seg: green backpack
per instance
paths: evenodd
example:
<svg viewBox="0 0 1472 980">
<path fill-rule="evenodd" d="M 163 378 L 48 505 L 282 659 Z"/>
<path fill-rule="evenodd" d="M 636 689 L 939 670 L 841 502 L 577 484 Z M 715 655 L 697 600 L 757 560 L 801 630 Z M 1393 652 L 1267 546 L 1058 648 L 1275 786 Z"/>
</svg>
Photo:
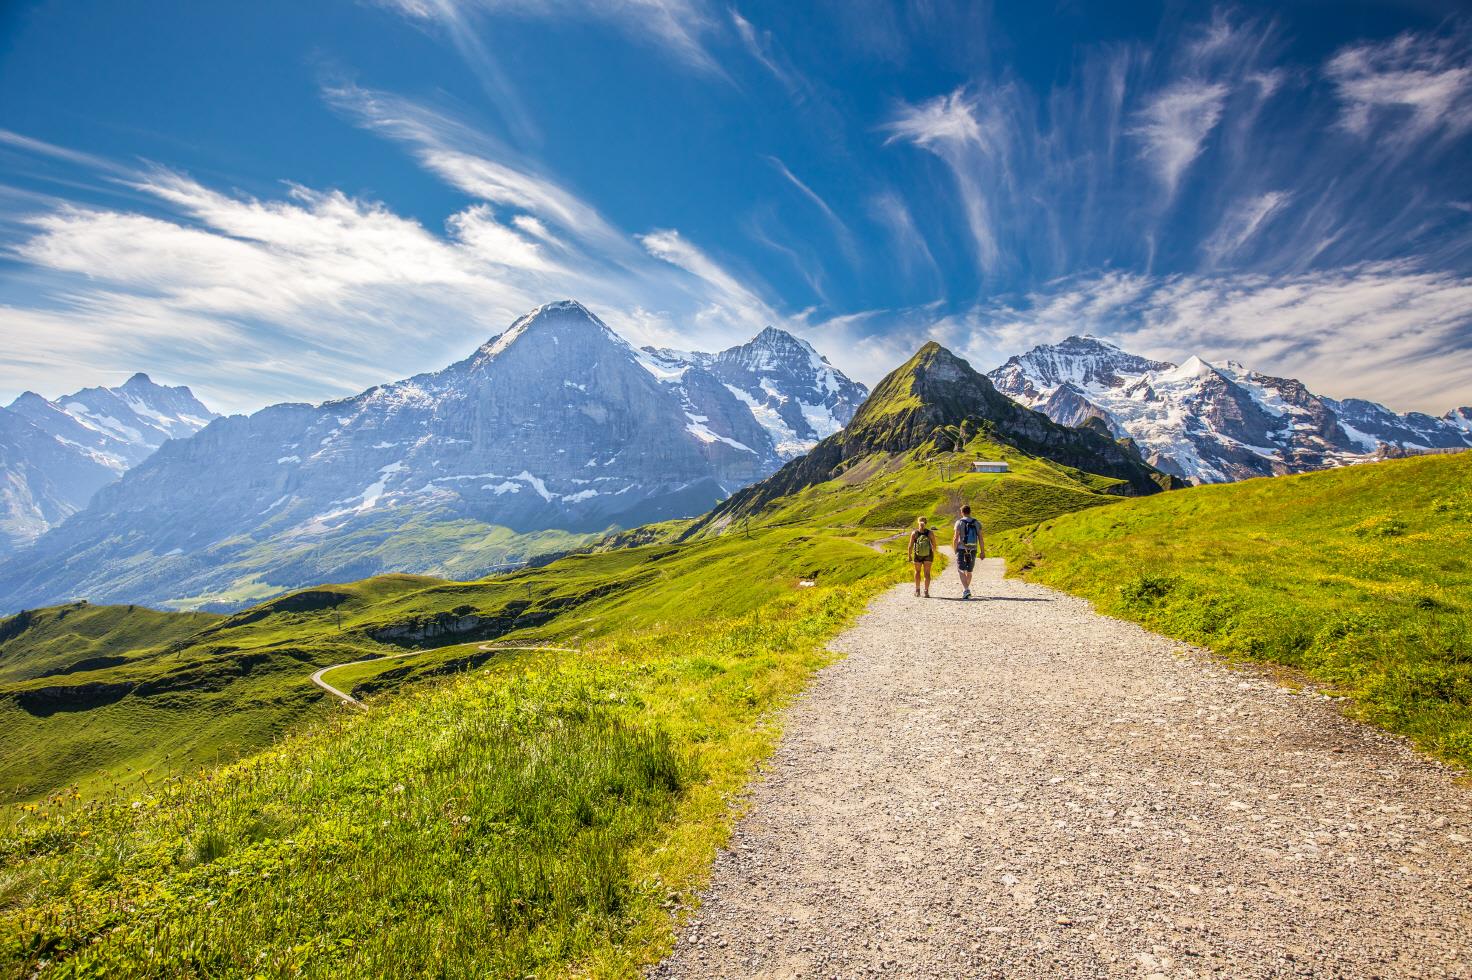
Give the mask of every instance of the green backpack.
<svg viewBox="0 0 1472 980">
<path fill-rule="evenodd" d="M 915 560 L 920 561 L 928 560 L 933 557 L 932 538 L 932 533 L 928 530 L 918 534 L 915 540 L 913 552 Z"/>
</svg>

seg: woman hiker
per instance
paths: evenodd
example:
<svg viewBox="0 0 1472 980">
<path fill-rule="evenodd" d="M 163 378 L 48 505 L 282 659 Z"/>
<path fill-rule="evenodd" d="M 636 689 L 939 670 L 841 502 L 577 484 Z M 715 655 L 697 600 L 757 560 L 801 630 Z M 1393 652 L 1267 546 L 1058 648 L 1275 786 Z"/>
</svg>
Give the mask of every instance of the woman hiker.
<svg viewBox="0 0 1472 980">
<path fill-rule="evenodd" d="M 924 597 L 929 598 L 932 564 L 936 549 L 936 540 L 933 531 L 929 528 L 925 517 L 919 517 L 917 523 L 917 527 L 911 534 L 909 540 L 909 559 L 914 564 L 915 578 L 915 596 L 921 596 L 922 572 L 924 584 Z"/>
</svg>

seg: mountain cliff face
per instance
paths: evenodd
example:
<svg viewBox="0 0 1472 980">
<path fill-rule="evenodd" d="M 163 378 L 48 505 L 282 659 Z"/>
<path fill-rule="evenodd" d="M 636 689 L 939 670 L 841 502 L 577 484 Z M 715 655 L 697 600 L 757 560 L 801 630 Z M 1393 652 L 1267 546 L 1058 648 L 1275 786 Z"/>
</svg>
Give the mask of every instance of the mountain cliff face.
<svg viewBox="0 0 1472 980">
<path fill-rule="evenodd" d="M 843 430 L 821 441 L 809 453 L 790 462 L 768 478 L 731 496 L 689 532 L 695 534 L 706 526 L 836 477 L 850 461 L 874 453 L 902 453 L 918 448 L 950 427 L 965 423 L 972 436 L 985 429 L 991 438 L 1035 456 L 1099 475 L 1121 480 L 1120 491 L 1127 494 L 1152 494 L 1181 484 L 1146 464 L 1133 449 L 1090 427 L 1074 428 L 1060 424 L 999 393 L 990 380 L 947 349 L 931 341 L 907 362 L 882 380 Z"/>
<path fill-rule="evenodd" d="M 321 581 L 358 578 L 386 571 L 439 573 L 473 578 L 517 554 L 507 550 L 518 534 L 591 532 L 697 513 L 778 467 L 782 457 L 768 429 L 725 384 L 719 355 L 692 355 L 688 362 L 636 350 L 577 302 L 565 301 L 534 309 L 465 359 L 443 370 L 370 389 L 354 397 L 320 405 L 284 404 L 215 422 L 189 440 L 172 442 L 17 559 L 0 567 L 0 606 L 9 609 L 83 597 L 98 601 L 161 603 L 189 600 L 231 605 Z M 801 378 L 810 369 L 811 347 L 771 330 L 752 343 L 769 355 L 770 371 Z M 803 404 L 810 382 L 787 392 L 773 382 L 771 398 Z M 801 364 L 785 364 L 786 337 L 801 347 Z M 507 547 L 487 548 L 493 537 Z"/>
<path fill-rule="evenodd" d="M 1098 338 L 1077 336 L 1018 355 L 989 373 L 998 390 L 1066 425 L 1080 425 L 1094 417 L 1117 436 L 1131 438 L 1152 465 L 1194 483 L 1219 482 L 1317 469 L 1365 460 L 1387 450 L 1450 448 L 1472 445 L 1472 410 L 1458 409 L 1439 419 L 1419 413 L 1398 414 L 1378 404 L 1357 399 L 1336 400 L 1312 393 L 1300 381 L 1257 373 L 1233 362 L 1217 367 L 1193 356 L 1180 366 L 1139 357 Z"/>
<path fill-rule="evenodd" d="M 217 417 L 194 397 L 188 388 L 159 386 L 140 372 L 117 388 L 93 387 L 51 401 L 33 392 L 25 392 L 0 412 L 0 554 L 29 543 L 85 506 L 95 492 L 144 460 L 169 439 L 187 438 Z"/>
<path fill-rule="evenodd" d="M 643 349 L 669 380 L 680 385 L 695 411 L 720 415 L 748 413 L 767 435 L 752 444 L 769 444 L 779 464 L 805 452 L 846 425 L 868 393 L 866 388 L 838 371 L 808 343 L 784 331 L 769 326 L 751 341 L 713 355 L 649 348 Z M 743 413 L 731 406 L 733 399 L 747 410 Z"/>
</svg>

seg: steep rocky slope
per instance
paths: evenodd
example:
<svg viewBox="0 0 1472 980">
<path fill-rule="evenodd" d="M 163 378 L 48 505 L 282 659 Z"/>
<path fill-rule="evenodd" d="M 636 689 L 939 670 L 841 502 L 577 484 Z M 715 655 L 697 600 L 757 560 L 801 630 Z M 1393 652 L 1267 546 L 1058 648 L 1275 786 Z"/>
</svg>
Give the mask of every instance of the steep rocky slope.
<svg viewBox="0 0 1472 980">
<path fill-rule="evenodd" d="M 186 388 L 157 385 L 141 372 L 116 388 L 92 387 L 52 400 L 28 390 L 0 411 L 0 555 L 27 544 L 86 505 L 95 492 L 150 456 L 168 439 L 187 438 L 217 417 Z"/>
<path fill-rule="evenodd" d="M 1091 418 L 1102 420 L 1116 436 L 1132 438 L 1153 465 L 1195 483 L 1223 482 L 1258 476 L 1299 472 L 1366 460 L 1388 453 L 1472 446 L 1472 411 L 1458 408 L 1440 419 L 1420 413 L 1398 414 L 1380 404 L 1358 399 L 1337 400 L 1315 394 L 1297 380 L 1266 375 L 1232 362 L 1217 366 L 1192 357 L 1180 365 L 1140 357 L 1095 337 L 1077 336 L 1015 356 L 988 374 L 1000 391 L 1066 425 L 1080 425 Z"/>
</svg>

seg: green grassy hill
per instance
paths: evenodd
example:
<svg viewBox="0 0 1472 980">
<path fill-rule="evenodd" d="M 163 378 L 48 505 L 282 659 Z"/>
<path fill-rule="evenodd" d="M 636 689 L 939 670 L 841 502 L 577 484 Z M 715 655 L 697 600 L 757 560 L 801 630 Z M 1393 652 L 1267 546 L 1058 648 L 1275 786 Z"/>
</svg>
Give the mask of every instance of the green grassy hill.
<svg viewBox="0 0 1472 980">
<path fill-rule="evenodd" d="M 1413 458 L 1315 473 L 1203 487 L 1071 515 L 1014 531 L 995 540 L 1014 572 L 1094 600 L 1102 611 L 1233 657 L 1282 665 L 1349 697 L 1360 715 L 1462 765 L 1472 765 L 1472 454 Z"/>
<path fill-rule="evenodd" d="M 175 615 L 136 606 L 98 606 L 80 602 L 12 616 L 0 621 L 0 684 L 118 665 L 130 658 L 143 657 L 167 648 L 222 618 L 206 614 Z"/>
<path fill-rule="evenodd" d="M 14 808 L 0 844 L 0 961 L 19 972 L 204 974 L 458 976 L 631 975 L 670 939 L 673 910 L 698 886 L 729 826 L 732 799 L 777 737 L 774 714 L 827 658 L 824 648 L 878 590 L 906 576 L 901 533 L 921 514 L 938 517 L 969 496 L 995 528 L 1116 503 L 1122 476 L 1085 474 L 973 427 L 965 453 L 1007 457 L 1013 474 L 943 479 L 939 464 L 953 455 L 956 439 L 940 430 L 968 419 L 926 407 L 923 400 L 901 434 L 844 454 L 840 465 L 790 493 L 762 493 L 718 522 L 671 522 L 538 568 L 469 583 L 397 575 L 302 591 L 226 617 L 189 623 L 164 648 L 115 645 L 123 664 L 0 687 L 0 710 L 20 738 L 0 750 L 4 771 L 27 772 L 32 795 L 43 777 L 56 790 Z M 88 722 L 120 746 L 92 783 L 150 764 L 152 775 L 96 796 L 59 789 L 82 775 L 89 748 L 66 737 Z M 306 682 L 314 668 L 409 650 L 414 655 L 333 671 L 330 681 L 369 698 L 368 713 L 341 708 Z M 191 775 L 204 745 L 217 736 L 262 749 L 239 762 Z M 25 707 L 29 683 L 53 689 L 45 697 L 70 704 L 66 720 Z M 111 704 L 87 705 L 83 684 L 115 685 Z M 573 647 L 578 653 L 481 650 L 485 644 Z M 1106 449 L 1131 475 L 1142 463 Z"/>
</svg>

